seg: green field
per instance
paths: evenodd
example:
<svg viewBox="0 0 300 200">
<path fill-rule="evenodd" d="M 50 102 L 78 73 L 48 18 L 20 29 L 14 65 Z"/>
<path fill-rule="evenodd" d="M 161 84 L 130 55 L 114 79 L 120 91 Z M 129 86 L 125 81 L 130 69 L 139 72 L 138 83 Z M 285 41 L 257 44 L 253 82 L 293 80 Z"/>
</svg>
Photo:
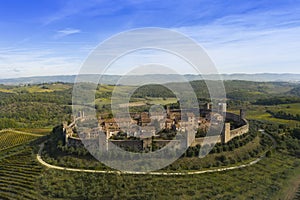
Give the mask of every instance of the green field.
<svg viewBox="0 0 300 200">
<path fill-rule="evenodd" d="M 8 89 L 0 88 L 0 92 L 5 93 L 14 93 L 14 91 Z"/>
<path fill-rule="evenodd" d="M 70 89 L 72 86 L 69 84 L 55 83 L 53 84 L 43 84 L 28 86 L 19 86 L 4 88 L 0 88 L 0 92 L 7 93 L 18 93 L 22 92 L 35 93 L 45 93 L 49 92 L 62 91 Z"/>
<path fill-rule="evenodd" d="M 274 106 L 273 106 L 269 108 L 270 110 L 279 111 L 281 110 L 294 115 L 299 114 L 300 114 L 300 103 L 296 103 L 292 104 L 282 104 Z"/>
<path fill-rule="evenodd" d="M 292 120 L 281 119 L 273 117 L 270 113 L 267 113 L 267 110 L 277 111 L 282 110 L 288 113 L 295 114 L 300 114 L 300 103 L 295 103 L 297 104 L 285 104 L 269 106 L 255 105 L 251 105 L 246 108 L 246 118 L 252 120 L 259 120 L 268 121 L 281 124 L 287 124 L 291 126 L 291 127 L 295 127 L 300 124 L 300 121 Z M 238 114 L 240 110 L 229 110 L 229 112 L 232 112 Z"/>
</svg>

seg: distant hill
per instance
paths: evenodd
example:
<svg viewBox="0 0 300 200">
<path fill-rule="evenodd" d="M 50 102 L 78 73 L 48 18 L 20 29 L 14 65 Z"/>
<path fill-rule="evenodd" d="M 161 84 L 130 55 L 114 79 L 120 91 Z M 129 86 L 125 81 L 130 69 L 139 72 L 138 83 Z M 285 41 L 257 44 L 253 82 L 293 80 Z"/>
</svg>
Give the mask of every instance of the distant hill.
<svg viewBox="0 0 300 200">
<path fill-rule="evenodd" d="M 218 75 L 214 74 L 206 75 L 201 75 L 203 76 L 188 74 L 184 75 L 184 78 L 189 81 L 200 80 L 216 80 L 221 76 L 225 80 L 243 80 L 248 81 L 271 82 L 300 82 L 300 74 L 282 74 L 264 73 L 259 74 L 226 74 Z M 105 84 L 115 84 L 121 77 L 126 80 L 126 83 L 130 84 L 138 84 L 145 81 L 154 83 L 158 80 L 163 80 L 164 83 L 173 82 L 182 82 L 183 80 L 182 75 L 170 74 L 150 74 L 148 75 L 135 75 L 123 77 L 119 75 L 102 75 L 100 83 Z M 11 85 L 30 84 L 49 83 L 58 82 L 73 83 L 76 79 L 76 75 L 61 75 L 59 76 L 46 76 L 28 77 L 5 79 L 0 79 L 0 84 Z M 89 82 L 94 82 L 91 80 L 97 80 L 101 77 L 99 75 L 91 74 L 89 75 L 81 75 L 79 79 Z"/>
</svg>

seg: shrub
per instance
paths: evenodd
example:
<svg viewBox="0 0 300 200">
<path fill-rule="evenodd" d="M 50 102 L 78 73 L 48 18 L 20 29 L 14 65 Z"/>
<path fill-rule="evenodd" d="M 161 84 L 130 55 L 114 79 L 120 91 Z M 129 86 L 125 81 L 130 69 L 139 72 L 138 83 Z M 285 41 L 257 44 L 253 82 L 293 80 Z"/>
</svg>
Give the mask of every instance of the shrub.
<svg viewBox="0 0 300 200">
<path fill-rule="evenodd" d="M 270 150 L 266 152 L 266 157 L 271 157 L 272 153 Z"/>
</svg>

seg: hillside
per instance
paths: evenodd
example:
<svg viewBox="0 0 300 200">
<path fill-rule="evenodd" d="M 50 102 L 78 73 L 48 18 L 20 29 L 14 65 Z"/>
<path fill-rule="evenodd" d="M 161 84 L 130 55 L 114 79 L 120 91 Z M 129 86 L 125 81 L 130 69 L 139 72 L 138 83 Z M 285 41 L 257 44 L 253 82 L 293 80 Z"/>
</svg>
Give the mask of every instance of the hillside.
<svg viewBox="0 0 300 200">
<path fill-rule="evenodd" d="M 72 92 L 73 88 L 72 84 L 66 83 L 53 83 L 51 84 L 42 84 L 22 86 L 14 86 L 0 85 L 0 128 L 19 127 L 17 128 L 34 127 L 52 127 L 66 120 L 70 119 L 72 99 Z M 300 98 L 298 92 L 300 84 L 283 82 L 261 82 L 239 81 L 224 81 L 229 108 L 232 109 L 250 104 L 257 105 L 273 105 L 285 103 L 300 103 Z M 136 111 L 148 109 L 150 105 L 155 104 L 167 105 L 177 103 L 174 93 L 166 87 L 158 85 L 146 85 L 137 89 L 133 94 L 130 100 L 130 106 L 132 111 Z M 99 85 L 95 94 L 95 104 L 98 111 L 102 113 L 110 113 L 111 95 L 116 86 L 110 85 Z M 204 81 L 192 81 L 191 85 L 200 101 L 208 101 L 209 97 L 208 91 Z M 86 84 L 83 88 L 81 95 L 86 96 L 92 92 L 91 88 L 96 86 Z M 184 88 L 185 84 L 179 83 L 169 83 L 165 86 L 176 87 L 180 91 L 185 92 Z M 119 91 L 127 96 L 127 91 L 132 89 L 132 86 L 117 86 Z"/>
</svg>

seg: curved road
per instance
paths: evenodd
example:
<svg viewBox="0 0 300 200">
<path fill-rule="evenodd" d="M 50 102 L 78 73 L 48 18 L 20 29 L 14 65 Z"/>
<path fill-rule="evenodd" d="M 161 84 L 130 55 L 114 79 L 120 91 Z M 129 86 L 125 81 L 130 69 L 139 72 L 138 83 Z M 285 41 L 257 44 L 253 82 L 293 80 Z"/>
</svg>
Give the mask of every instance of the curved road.
<svg viewBox="0 0 300 200">
<path fill-rule="evenodd" d="M 226 171 L 243 168 L 253 165 L 257 163 L 265 157 L 265 155 L 263 155 L 255 160 L 248 163 L 237 166 L 227 167 L 216 169 L 205 170 L 188 172 L 142 172 L 122 171 L 124 172 L 119 171 L 115 171 L 111 170 L 112 171 L 100 170 L 90 170 L 73 168 L 69 168 L 52 165 L 47 163 L 41 158 L 41 154 L 44 147 L 44 143 L 41 143 L 39 151 L 37 155 L 37 160 L 43 165 L 49 168 L 53 169 L 69 171 L 78 172 L 94 173 L 113 174 L 127 174 L 154 175 L 162 175 L 166 176 L 181 175 L 189 175 L 200 174 L 217 172 Z M 275 148 L 277 144 L 274 138 L 270 135 L 262 130 L 260 130 L 261 133 L 267 135 L 273 141 L 273 145 L 272 148 Z"/>
</svg>

